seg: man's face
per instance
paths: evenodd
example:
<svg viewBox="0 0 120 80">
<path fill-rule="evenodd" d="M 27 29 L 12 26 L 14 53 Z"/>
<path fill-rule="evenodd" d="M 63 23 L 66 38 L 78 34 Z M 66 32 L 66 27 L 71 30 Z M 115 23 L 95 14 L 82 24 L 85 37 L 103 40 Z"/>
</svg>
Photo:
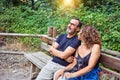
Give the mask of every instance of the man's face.
<svg viewBox="0 0 120 80">
<path fill-rule="evenodd" d="M 78 20 L 72 19 L 69 23 L 67 28 L 67 32 L 70 34 L 73 34 L 77 32 L 78 28 L 77 25 L 78 27 L 79 21 Z"/>
</svg>

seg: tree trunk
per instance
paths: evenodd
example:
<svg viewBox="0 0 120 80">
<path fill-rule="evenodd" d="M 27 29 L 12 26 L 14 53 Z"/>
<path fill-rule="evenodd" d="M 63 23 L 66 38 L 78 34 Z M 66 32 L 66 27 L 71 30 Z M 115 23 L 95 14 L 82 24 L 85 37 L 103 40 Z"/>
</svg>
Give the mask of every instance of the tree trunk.
<svg viewBox="0 0 120 80">
<path fill-rule="evenodd" d="M 32 8 L 30 9 L 34 10 L 35 9 L 34 4 L 34 0 L 31 0 L 32 4 L 31 5 Z"/>
</svg>

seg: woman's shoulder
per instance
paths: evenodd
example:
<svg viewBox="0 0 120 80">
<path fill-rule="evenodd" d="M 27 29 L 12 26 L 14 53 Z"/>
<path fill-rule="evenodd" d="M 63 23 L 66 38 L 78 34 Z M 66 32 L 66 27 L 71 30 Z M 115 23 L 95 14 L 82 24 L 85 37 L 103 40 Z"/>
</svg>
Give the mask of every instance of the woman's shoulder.
<svg viewBox="0 0 120 80">
<path fill-rule="evenodd" d="M 99 44 L 94 44 L 92 48 L 92 52 L 98 52 L 99 50 L 99 53 L 101 48 Z"/>
<path fill-rule="evenodd" d="M 98 44 L 94 44 L 92 48 L 100 48 L 100 45 Z"/>
</svg>

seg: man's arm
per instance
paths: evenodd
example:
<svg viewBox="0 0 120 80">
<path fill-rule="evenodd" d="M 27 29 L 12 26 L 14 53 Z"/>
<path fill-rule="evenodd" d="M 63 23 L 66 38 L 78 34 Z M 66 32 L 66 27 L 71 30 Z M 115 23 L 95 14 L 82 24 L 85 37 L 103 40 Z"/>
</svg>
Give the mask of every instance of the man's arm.
<svg viewBox="0 0 120 80">
<path fill-rule="evenodd" d="M 57 39 L 55 43 L 54 43 L 52 47 L 50 47 L 50 53 L 54 56 L 56 56 L 62 59 L 65 59 L 67 61 L 66 59 L 72 55 L 80 44 L 80 41 L 77 39 L 76 39 L 63 51 L 58 50 L 59 44 L 61 41 L 64 35 L 60 35 Z"/>
<path fill-rule="evenodd" d="M 69 46 L 69 47 L 64 50 L 66 51 L 60 51 L 56 49 L 52 46 L 51 48 L 50 46 L 50 53 L 53 55 L 58 57 L 62 59 L 66 59 L 74 53 L 76 49 L 73 48 Z"/>
<path fill-rule="evenodd" d="M 71 63 L 73 60 L 73 56 L 68 56 L 68 58 L 64 59 L 68 62 Z M 52 47 L 56 49 L 56 51 L 59 45 L 57 42 L 54 42 L 52 45 Z M 53 55 L 50 49 L 49 52 Z M 62 57 L 56 56 L 60 58 Z M 54 56 L 55 56 L 55 55 L 54 54 Z"/>
</svg>

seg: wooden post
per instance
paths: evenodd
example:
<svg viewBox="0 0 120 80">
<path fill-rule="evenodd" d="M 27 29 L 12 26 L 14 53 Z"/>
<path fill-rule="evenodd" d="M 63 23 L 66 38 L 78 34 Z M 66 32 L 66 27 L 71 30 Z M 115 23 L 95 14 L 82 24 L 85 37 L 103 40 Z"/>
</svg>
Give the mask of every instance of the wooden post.
<svg viewBox="0 0 120 80">
<path fill-rule="evenodd" d="M 57 34 L 57 27 L 56 29 L 54 26 L 53 31 L 52 37 L 55 38 L 56 38 Z"/>
<path fill-rule="evenodd" d="M 51 37 L 52 37 L 53 33 L 53 27 L 48 27 L 48 36 Z"/>
<path fill-rule="evenodd" d="M 30 71 L 30 79 L 28 80 L 33 80 L 33 74 L 35 71 L 35 66 L 32 62 L 31 64 Z"/>
</svg>

